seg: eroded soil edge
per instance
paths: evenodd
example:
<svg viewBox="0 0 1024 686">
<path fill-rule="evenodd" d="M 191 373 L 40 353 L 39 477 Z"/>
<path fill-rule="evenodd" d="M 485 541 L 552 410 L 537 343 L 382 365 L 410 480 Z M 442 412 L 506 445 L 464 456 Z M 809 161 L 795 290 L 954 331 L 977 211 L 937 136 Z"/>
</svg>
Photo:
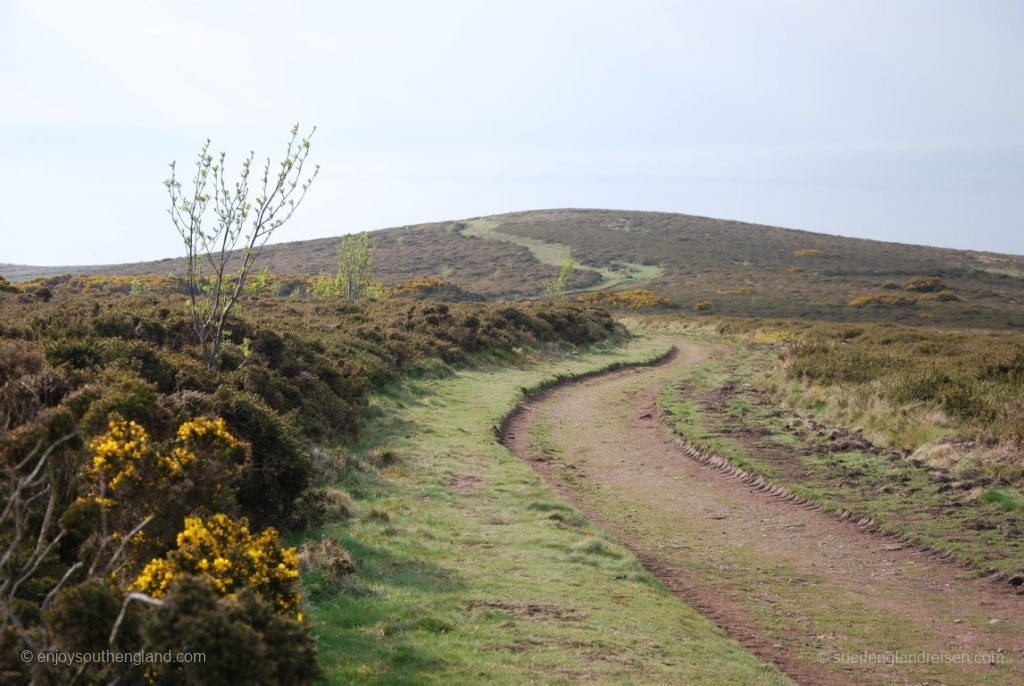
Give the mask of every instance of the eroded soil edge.
<svg viewBox="0 0 1024 686">
<path fill-rule="evenodd" d="M 654 408 L 657 391 L 680 367 L 699 362 L 715 352 L 713 347 L 677 338 L 677 351 L 649 367 L 612 371 L 571 380 L 533 395 L 508 416 L 496 433 L 513 453 L 528 461 L 563 496 L 619 538 L 666 585 L 753 652 L 803 683 L 839 683 L 850 680 L 959 683 L 1014 682 L 1021 674 L 978 665 L 908 668 L 889 665 L 824 665 L 814 657 L 823 651 L 848 652 L 856 648 L 880 652 L 915 649 L 954 653 L 999 653 L 1018 670 L 1024 625 L 1021 599 L 1006 585 L 986 579 L 964 578 L 963 568 L 879 534 L 868 522 L 851 522 L 823 513 L 757 477 L 740 474 L 667 435 Z M 540 455 L 530 436 L 540 415 L 560 455 Z M 675 539 L 668 549 L 657 537 L 669 535 Z M 795 592 L 785 584 L 807 589 Z"/>
</svg>

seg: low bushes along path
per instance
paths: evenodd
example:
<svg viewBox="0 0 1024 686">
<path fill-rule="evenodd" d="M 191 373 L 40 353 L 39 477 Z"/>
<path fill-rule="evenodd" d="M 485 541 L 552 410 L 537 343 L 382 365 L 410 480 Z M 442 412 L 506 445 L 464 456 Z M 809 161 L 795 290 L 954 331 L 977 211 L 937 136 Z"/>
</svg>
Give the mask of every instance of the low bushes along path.
<svg viewBox="0 0 1024 686">
<path fill-rule="evenodd" d="M 567 499 L 627 545 L 668 587 L 752 651 L 802 683 L 1023 683 L 1024 600 L 1003 583 L 977 577 L 975 573 L 813 509 L 801 507 L 759 491 L 740 480 L 686 456 L 670 439 L 653 409 L 659 388 L 676 379 L 690 366 L 725 352 L 723 347 L 687 339 L 673 339 L 679 353 L 660 365 L 624 370 L 558 387 L 525 405 L 509 425 L 505 441 Z"/>
</svg>

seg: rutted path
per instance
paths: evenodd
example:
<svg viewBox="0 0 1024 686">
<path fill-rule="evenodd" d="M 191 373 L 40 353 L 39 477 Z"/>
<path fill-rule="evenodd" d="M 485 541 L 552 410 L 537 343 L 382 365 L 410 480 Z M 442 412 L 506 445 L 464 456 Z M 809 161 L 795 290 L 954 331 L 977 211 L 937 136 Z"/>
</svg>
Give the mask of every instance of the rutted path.
<svg viewBox="0 0 1024 686">
<path fill-rule="evenodd" d="M 564 496 L 623 541 L 667 585 L 755 653 L 775 663 L 801 683 L 928 683 L 963 684 L 1024 682 L 1024 602 L 1003 584 L 974 577 L 964 569 L 822 513 L 783 502 L 684 455 L 670 440 L 652 410 L 658 389 L 685 368 L 723 351 L 714 345 L 678 338 L 679 354 L 662 365 L 621 371 L 553 389 L 524 408 L 511 422 L 507 438 L 510 450 L 529 461 Z M 1004 663 L 998 667 L 977 662 L 994 660 Z"/>
</svg>

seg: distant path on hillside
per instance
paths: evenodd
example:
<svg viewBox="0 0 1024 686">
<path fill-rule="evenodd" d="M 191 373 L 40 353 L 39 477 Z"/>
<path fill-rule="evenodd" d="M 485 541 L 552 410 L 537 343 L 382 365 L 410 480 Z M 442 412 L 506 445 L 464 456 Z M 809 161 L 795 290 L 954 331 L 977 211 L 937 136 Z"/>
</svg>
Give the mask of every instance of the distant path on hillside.
<svg viewBox="0 0 1024 686">
<path fill-rule="evenodd" d="M 751 650 L 802 683 L 894 683 L 999 684 L 1024 683 L 1024 600 L 1003 583 L 973 577 L 963 569 L 818 511 L 773 498 L 735 478 L 692 459 L 671 442 L 653 410 L 658 390 L 690 366 L 727 351 L 724 346 L 677 338 L 678 355 L 662 365 L 621 371 L 556 388 L 528 404 L 513 420 L 505 439 L 510 449 L 535 467 L 561 494 L 620 539 L 674 591 Z M 978 661 L 1002 661 L 998 668 Z"/>
<path fill-rule="evenodd" d="M 539 262 L 560 268 L 571 256 L 571 247 L 563 244 L 523 237 L 498 231 L 499 222 L 493 219 L 483 218 L 466 221 L 467 227 L 460 232 L 465 236 L 484 238 L 506 242 L 526 247 Z M 633 287 L 661 276 L 664 272 L 663 267 L 622 262 L 623 268 L 618 270 L 579 263 L 577 262 L 576 269 L 598 272 L 602 280 L 589 287 L 568 291 L 572 294 L 594 291 L 619 289 Z"/>
</svg>

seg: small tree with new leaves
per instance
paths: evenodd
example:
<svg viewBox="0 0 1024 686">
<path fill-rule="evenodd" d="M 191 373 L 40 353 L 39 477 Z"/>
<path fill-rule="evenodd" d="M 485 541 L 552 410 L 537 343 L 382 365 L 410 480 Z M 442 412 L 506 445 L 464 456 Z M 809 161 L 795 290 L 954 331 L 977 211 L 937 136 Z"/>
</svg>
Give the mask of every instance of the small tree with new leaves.
<svg viewBox="0 0 1024 686">
<path fill-rule="evenodd" d="M 342 236 L 338 250 L 338 271 L 336 279 L 338 291 L 348 301 L 356 301 L 362 299 L 373 286 L 373 271 L 374 267 L 373 252 L 369 237 L 366 233 Z"/>
<path fill-rule="evenodd" d="M 210 141 L 206 141 L 196 158 L 193 177 L 184 188 L 178 179 L 174 161 L 170 164 L 172 176 L 164 182 L 170 197 L 169 214 L 186 247 L 186 275 L 189 297 L 188 303 L 193 325 L 205 362 L 212 366 L 216 364 L 223 341 L 227 317 L 244 291 L 246 281 L 271 235 L 289 219 L 302 201 L 319 170 L 319 164 L 307 175 L 304 171 L 315 126 L 306 137 L 300 138 L 297 125 L 292 128 L 284 157 L 274 169 L 268 157 L 251 190 L 250 184 L 254 152 L 244 160 L 238 178 L 230 183 L 225 165 L 226 154 L 222 152 L 216 157 L 209 153 Z M 212 218 L 207 218 L 207 210 L 212 210 Z"/>
<path fill-rule="evenodd" d="M 569 257 L 562 266 L 559 273 L 548 285 L 544 291 L 548 298 L 559 300 L 565 298 L 568 290 L 568 280 L 575 267 L 575 262 Z"/>
</svg>

